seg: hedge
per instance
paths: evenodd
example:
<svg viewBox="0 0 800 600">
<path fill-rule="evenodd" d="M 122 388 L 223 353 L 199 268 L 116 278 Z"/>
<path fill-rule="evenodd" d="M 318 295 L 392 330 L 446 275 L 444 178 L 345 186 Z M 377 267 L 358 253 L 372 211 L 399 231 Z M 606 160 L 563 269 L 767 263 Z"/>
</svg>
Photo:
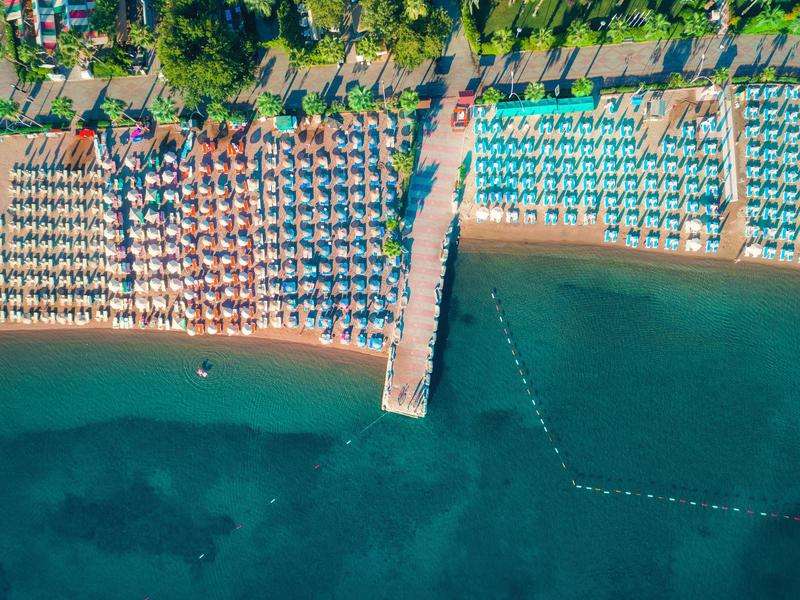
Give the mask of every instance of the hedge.
<svg viewBox="0 0 800 600">
<path fill-rule="evenodd" d="M 469 7 L 470 7 L 468 0 L 461 0 L 461 13 L 462 23 L 465 35 L 470 47 L 475 54 L 481 55 L 482 51 L 481 44 L 481 37 L 474 17 Z"/>
</svg>

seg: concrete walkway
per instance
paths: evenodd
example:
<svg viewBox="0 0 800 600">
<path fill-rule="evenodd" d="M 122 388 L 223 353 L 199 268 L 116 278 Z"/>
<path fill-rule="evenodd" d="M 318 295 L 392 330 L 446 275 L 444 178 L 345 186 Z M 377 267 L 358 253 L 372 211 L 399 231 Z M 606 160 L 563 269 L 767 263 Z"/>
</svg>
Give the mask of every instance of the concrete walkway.
<svg viewBox="0 0 800 600">
<path fill-rule="evenodd" d="M 454 219 L 451 202 L 461 158 L 463 133 L 451 131 L 449 124 L 449 116 L 456 102 L 449 99 L 437 103 L 428 114 L 422 116 L 422 122 L 430 126 L 430 133 L 423 135 L 417 172 L 412 176 L 406 219 L 412 223 L 411 233 L 407 237 L 410 241 L 410 267 L 406 281 L 407 302 L 401 317 L 401 339 L 391 351 L 387 373 L 387 387 L 384 391 L 382 406 L 384 410 L 422 418 L 426 413 L 432 363 L 444 274 L 443 247 L 448 230 Z"/>
</svg>

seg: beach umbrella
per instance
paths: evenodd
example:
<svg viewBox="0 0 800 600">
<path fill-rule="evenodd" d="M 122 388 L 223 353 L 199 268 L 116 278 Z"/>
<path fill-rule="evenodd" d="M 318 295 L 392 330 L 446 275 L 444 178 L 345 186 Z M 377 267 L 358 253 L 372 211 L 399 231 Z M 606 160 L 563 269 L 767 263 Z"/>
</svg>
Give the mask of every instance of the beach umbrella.
<svg viewBox="0 0 800 600">
<path fill-rule="evenodd" d="M 177 158 L 176 154 L 174 152 L 168 151 L 164 156 L 164 162 L 168 164 L 172 164 L 176 162 Z"/>
<path fill-rule="evenodd" d="M 160 259 L 153 257 L 148 261 L 148 266 L 151 271 L 160 271 L 162 267 L 162 264 Z"/>
<path fill-rule="evenodd" d="M 213 240 L 212 240 L 211 236 L 207 235 L 203 235 L 198 238 L 198 243 L 199 247 L 203 248 L 207 248 L 211 246 Z"/>
<path fill-rule="evenodd" d="M 147 184 L 154 185 L 158 183 L 159 182 L 159 178 L 157 174 L 156 173 L 152 171 L 148 171 L 145 175 L 145 181 Z"/>
<path fill-rule="evenodd" d="M 185 229 L 190 229 L 196 224 L 196 220 L 194 218 L 190 217 L 184 217 L 182 221 L 182 228 Z"/>
<path fill-rule="evenodd" d="M 175 260 L 171 260 L 167 263 L 166 268 L 168 273 L 175 274 L 179 273 L 181 271 L 181 267 L 179 263 Z"/>
<path fill-rule="evenodd" d="M 216 195 L 220 196 L 224 196 L 227 192 L 226 186 L 222 183 L 218 182 L 215 187 L 215 191 Z"/>
<path fill-rule="evenodd" d="M 215 323 L 210 323 L 207 328 L 207 330 L 208 334 L 213 335 L 217 334 L 218 333 L 218 329 Z"/>
<path fill-rule="evenodd" d="M 187 269 L 192 267 L 193 263 L 193 257 L 190 255 L 185 255 L 182 262 L 184 268 Z"/>
<path fill-rule="evenodd" d="M 188 301 L 191 301 L 195 299 L 196 295 L 192 290 L 184 290 L 183 295 L 184 299 Z"/>
<path fill-rule="evenodd" d="M 157 296 L 152 299 L 153 307 L 157 309 L 167 309 L 167 300 L 162 296 Z"/>
<path fill-rule="evenodd" d="M 226 212 L 230 211 L 231 207 L 230 202 L 229 202 L 225 199 L 222 199 L 218 200 L 218 208 L 220 212 Z"/>
<path fill-rule="evenodd" d="M 685 222 L 684 227 L 685 230 L 690 233 L 699 233 L 702 228 L 702 222 L 696 218 L 692 218 L 694 219 L 689 219 Z"/>
<path fill-rule="evenodd" d="M 136 309 L 141 310 L 149 310 L 149 302 L 148 298 L 141 296 L 136 296 L 134 304 Z"/>
<path fill-rule="evenodd" d="M 233 283 L 234 278 L 232 273 L 228 272 L 224 272 L 222 276 L 222 281 L 225 283 Z"/>
<path fill-rule="evenodd" d="M 140 196 L 139 192 L 135 189 L 131 189 L 126 193 L 126 197 L 129 202 L 136 202 L 139 200 Z"/>
<path fill-rule="evenodd" d="M 157 257 L 161 255 L 161 249 L 159 243 L 152 243 L 147 244 L 146 250 L 149 257 Z"/>
<path fill-rule="evenodd" d="M 130 169 L 134 169 L 136 165 L 136 164 L 132 156 L 127 156 L 124 161 L 125 166 L 129 168 Z"/>
<path fill-rule="evenodd" d="M 204 317 L 207 319 L 213 319 L 214 317 L 214 312 L 213 308 L 209 306 L 208 308 L 207 306 L 204 312 Z"/>
<path fill-rule="evenodd" d="M 135 223 L 139 223 L 143 222 L 143 217 L 141 211 L 138 211 L 132 208 L 131 208 L 129 212 L 129 220 Z"/>
<path fill-rule="evenodd" d="M 213 285 L 215 281 L 215 277 L 213 272 L 207 272 L 204 277 L 203 280 L 207 285 Z"/>
<path fill-rule="evenodd" d="M 177 196 L 177 194 L 176 190 L 172 188 L 169 188 L 164 190 L 163 195 L 164 199 L 169 202 L 174 202 Z"/>
<path fill-rule="evenodd" d="M 178 292 L 182 290 L 182 285 L 180 279 L 176 277 L 169 278 L 169 287 L 170 291 L 174 292 Z"/>
<path fill-rule="evenodd" d="M 158 228 L 154 226 L 148 226 L 145 231 L 146 233 L 146 238 L 149 240 L 157 240 L 161 238 L 160 232 Z"/>
<path fill-rule="evenodd" d="M 177 236 L 180 231 L 177 225 L 173 223 L 170 223 L 166 226 L 165 231 L 168 236 Z"/>
<path fill-rule="evenodd" d="M 143 260 L 135 259 L 132 266 L 134 272 L 139 273 L 145 270 L 146 266 L 146 264 Z"/>
<path fill-rule="evenodd" d="M 211 290 L 206 290 L 203 295 L 205 301 L 210 302 L 215 302 L 216 298 L 215 293 Z"/>
<path fill-rule="evenodd" d="M 234 204 L 235 208 L 239 209 L 243 209 L 244 207 L 244 200 L 241 196 L 236 196 L 234 200 Z"/>
<path fill-rule="evenodd" d="M 116 163 L 110 158 L 104 159 L 101 163 L 102 168 L 106 170 L 112 170 L 116 168 Z"/>
<path fill-rule="evenodd" d="M 192 236 L 188 234 L 184 234 L 181 239 L 181 243 L 183 246 L 188 247 L 193 246 L 194 242 Z"/>
<path fill-rule="evenodd" d="M 701 247 L 701 243 L 699 238 L 691 238 L 686 241 L 686 250 L 689 251 L 694 252 L 698 251 Z"/>
<path fill-rule="evenodd" d="M 115 279 L 111 279 L 108 283 L 108 288 L 110 292 L 114 293 L 118 293 L 122 291 L 123 287 L 122 283 Z"/>
<path fill-rule="evenodd" d="M 183 279 L 184 286 L 188 288 L 193 288 L 196 284 L 196 279 L 191 275 L 186 275 Z"/>
<path fill-rule="evenodd" d="M 198 226 L 200 230 L 205 232 L 210 230 L 210 223 L 208 219 L 204 219 L 200 221 Z"/>
<path fill-rule="evenodd" d="M 228 265 L 232 264 L 232 258 L 230 254 L 226 253 L 221 253 L 219 256 L 220 263 L 226 265 Z"/>
<path fill-rule="evenodd" d="M 186 330 L 188 335 L 190 336 L 194 336 L 196 334 L 195 325 L 192 323 L 188 323 L 187 326 Z"/>
<path fill-rule="evenodd" d="M 190 319 L 194 319 L 196 316 L 197 312 L 195 308 L 191 306 L 189 306 L 188 308 L 187 306 L 185 313 L 186 317 Z"/>
<path fill-rule="evenodd" d="M 110 224 L 115 222 L 117 218 L 116 216 L 116 212 L 110 209 L 107 209 L 103 214 L 103 219 L 105 223 Z"/>
<path fill-rule="evenodd" d="M 110 307 L 114 310 L 123 310 L 127 304 L 121 298 L 115 297 L 110 300 Z"/>
<path fill-rule="evenodd" d="M 233 308 L 228 303 L 224 303 L 222 307 L 222 314 L 224 318 L 230 318 L 233 316 L 234 312 Z"/>
<path fill-rule="evenodd" d="M 203 255 L 202 262 L 204 266 L 212 266 L 213 264 L 213 255 L 204 253 Z"/>
<path fill-rule="evenodd" d="M 202 182 L 198 184 L 198 193 L 205 195 L 209 193 L 209 186 L 205 183 Z"/>
<path fill-rule="evenodd" d="M 226 286 L 223 291 L 224 295 L 229 298 L 233 298 L 235 294 L 234 288 L 229 286 Z"/>
<path fill-rule="evenodd" d="M 251 335 L 253 331 L 252 328 L 251 323 L 247 322 L 242 325 L 242 334 L 246 336 L 247 336 Z"/>
<path fill-rule="evenodd" d="M 145 221 L 152 224 L 155 224 L 159 222 L 159 216 L 158 212 L 153 210 L 149 210 L 144 217 Z"/>
<path fill-rule="evenodd" d="M 165 253 L 168 255 L 176 255 L 179 251 L 179 249 L 176 243 L 170 241 L 165 244 Z"/>
<path fill-rule="evenodd" d="M 133 291 L 137 293 L 145 293 L 149 291 L 149 287 L 147 282 L 143 280 L 137 279 L 134 282 Z"/>
<path fill-rule="evenodd" d="M 193 187 L 191 183 L 185 183 L 187 182 L 183 183 L 181 189 L 183 197 L 184 196 L 189 196 L 191 195 L 193 191 Z"/>
<path fill-rule="evenodd" d="M 111 241 L 116 239 L 117 233 L 115 230 L 111 229 L 106 229 L 103 233 L 103 237 L 107 240 Z"/>
<path fill-rule="evenodd" d="M 242 182 L 241 182 L 237 180 L 234 187 L 235 191 L 240 194 L 245 192 L 245 188 Z"/>
<path fill-rule="evenodd" d="M 237 263 L 240 267 L 244 267 L 248 266 L 249 261 L 247 255 L 243 253 L 242 253 L 238 255 Z"/>
<path fill-rule="evenodd" d="M 227 335 L 232 336 L 236 334 L 236 328 L 233 324 L 229 324 L 226 329 L 226 331 Z"/>
</svg>

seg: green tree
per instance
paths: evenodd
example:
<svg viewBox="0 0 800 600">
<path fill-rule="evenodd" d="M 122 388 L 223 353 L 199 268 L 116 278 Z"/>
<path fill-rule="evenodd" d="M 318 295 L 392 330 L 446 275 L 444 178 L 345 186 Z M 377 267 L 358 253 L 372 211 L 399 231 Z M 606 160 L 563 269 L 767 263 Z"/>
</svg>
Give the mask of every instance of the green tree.
<svg viewBox="0 0 800 600">
<path fill-rule="evenodd" d="M 507 54 L 511 52 L 514 46 L 515 40 L 514 35 L 510 29 L 506 28 L 497 30 L 492 34 L 491 41 L 499 54 Z"/>
<path fill-rule="evenodd" d="M 275 1 L 276 0 L 243 0 L 243 3 L 248 10 L 255 13 L 260 14 L 265 17 L 271 17 Z"/>
<path fill-rule="evenodd" d="M 259 96 L 256 101 L 256 109 L 259 115 L 264 118 L 273 118 L 283 113 L 283 102 L 280 96 L 270 93 L 264 93 Z"/>
<path fill-rule="evenodd" d="M 705 13 L 698 11 L 692 11 L 687 13 L 683 14 L 684 26 L 684 35 L 688 37 L 701 37 L 709 33 L 711 29 L 711 26 Z"/>
<path fill-rule="evenodd" d="M 758 77 L 759 81 L 763 83 L 770 83 L 775 81 L 777 77 L 777 70 L 773 67 L 765 67 L 761 72 Z"/>
<path fill-rule="evenodd" d="M 402 91 L 399 100 L 400 106 L 405 113 L 408 114 L 412 113 L 416 110 L 419 103 L 419 95 L 417 91 L 409 88 Z"/>
<path fill-rule="evenodd" d="M 402 252 L 402 246 L 399 240 L 393 237 L 386 237 L 383 242 L 383 255 L 389 258 L 393 258 L 399 256 Z"/>
<path fill-rule="evenodd" d="M 420 19 L 412 24 L 402 23 L 394 29 L 394 42 L 393 49 L 395 62 L 398 66 L 409 69 L 417 68 L 424 60 L 434 59 L 441 55 L 444 48 L 444 41 L 449 34 L 452 25 L 452 21 L 443 8 L 434 8 L 426 19 Z"/>
<path fill-rule="evenodd" d="M 404 0 L 404 11 L 409 20 L 413 21 L 417 19 L 428 15 L 428 7 L 427 0 Z"/>
<path fill-rule="evenodd" d="M 157 54 L 162 66 L 162 72 L 172 86 L 183 93 L 187 105 L 195 106 L 205 99 L 221 101 L 236 94 L 246 85 L 252 82 L 255 68 L 253 42 L 246 33 L 231 31 L 218 16 L 219 5 L 213 0 L 165 0 L 157 45 Z"/>
<path fill-rule="evenodd" d="M 480 5 L 480 0 L 466 0 L 464 1 L 468 3 L 470 13 L 472 13 L 474 10 L 479 9 Z"/>
<path fill-rule="evenodd" d="M 667 80 L 667 86 L 671 88 L 679 88 L 684 87 L 688 84 L 686 80 L 682 73 L 675 72 L 670 74 Z"/>
<path fill-rule="evenodd" d="M 58 117 L 66 121 L 71 121 L 77 113 L 73 107 L 73 99 L 63 96 L 59 96 L 52 101 L 51 106 L 51 112 Z"/>
<path fill-rule="evenodd" d="M 346 9 L 346 0 L 306 0 L 305 4 L 311 12 L 313 18 L 314 24 L 325 29 L 336 29 L 342 22 L 344 18 Z"/>
<path fill-rule="evenodd" d="M 20 62 L 25 64 L 27 68 L 38 68 L 42 63 L 41 54 L 42 56 L 42 49 L 39 45 L 26 40 L 20 42 L 17 48 L 17 60 Z"/>
<path fill-rule="evenodd" d="M 586 22 L 576 19 L 569 24 L 567 31 L 567 41 L 569 45 L 576 46 L 581 46 L 588 42 L 591 32 L 591 28 Z"/>
<path fill-rule="evenodd" d="M 529 45 L 536 50 L 546 50 L 551 48 L 555 41 L 555 36 L 551 28 L 541 28 L 534 30 L 529 39 Z"/>
<path fill-rule="evenodd" d="M 317 64 L 331 64 L 345 61 L 345 44 L 343 40 L 333 35 L 327 35 L 321 38 L 315 47 L 314 52 L 317 58 Z"/>
<path fill-rule="evenodd" d="M 530 82 L 526 87 L 524 93 L 524 97 L 526 101 L 530 101 L 537 102 L 541 100 L 545 97 L 545 87 L 543 83 L 539 82 Z"/>
<path fill-rule="evenodd" d="M 402 21 L 402 15 L 404 11 L 404 7 L 401 0 L 362 0 L 361 4 L 362 8 L 362 18 L 363 26 L 368 30 L 381 34 L 390 38 L 394 37 L 393 33 L 398 24 Z"/>
<path fill-rule="evenodd" d="M 660 39 L 666 36 L 670 27 L 670 22 L 665 16 L 659 13 L 655 13 L 647 20 L 644 27 L 648 35 Z"/>
<path fill-rule="evenodd" d="M 370 89 L 360 85 L 355 85 L 348 93 L 348 105 L 353 112 L 364 112 L 374 110 L 376 107 L 376 102 Z"/>
<path fill-rule="evenodd" d="M 324 114 L 328 107 L 327 103 L 322 95 L 317 92 L 309 92 L 303 97 L 302 104 L 303 111 L 308 115 L 320 115 Z"/>
<path fill-rule="evenodd" d="M 177 109 L 172 99 L 168 97 L 159 96 L 150 104 L 150 111 L 157 122 L 163 124 L 174 123 L 177 121 L 178 113 Z"/>
<path fill-rule="evenodd" d="M 393 217 L 391 217 L 387 219 L 386 223 L 386 227 L 388 231 L 394 231 L 398 229 L 399 223 L 398 219 Z"/>
<path fill-rule="evenodd" d="M 407 177 L 410 176 L 414 169 L 415 157 L 415 153 L 412 149 L 408 151 L 397 151 L 392 154 L 392 163 L 397 170 L 403 175 Z"/>
<path fill-rule="evenodd" d="M 124 101 L 110 97 L 106 97 L 100 106 L 100 109 L 108 116 L 110 121 L 114 123 L 118 122 L 125 117 L 131 118 L 126 113 L 124 109 L 125 105 Z"/>
<path fill-rule="evenodd" d="M 116 32 L 118 9 L 119 11 L 119 0 L 97 0 L 93 9 L 89 20 L 91 29 L 111 35 Z"/>
<path fill-rule="evenodd" d="M 155 46 L 156 40 L 153 30 L 143 24 L 137 23 L 131 23 L 128 34 L 127 41 L 131 45 L 147 49 L 151 49 Z"/>
<path fill-rule="evenodd" d="M 610 23 L 608 27 L 607 34 L 608 39 L 613 43 L 619 43 L 631 35 L 631 28 L 629 27 L 624 19 L 617 19 Z"/>
<path fill-rule="evenodd" d="M 492 87 L 487 87 L 489 88 L 484 89 L 483 93 L 477 101 L 481 104 L 496 104 L 503 101 L 506 95 L 496 88 Z"/>
<path fill-rule="evenodd" d="M 711 78 L 714 83 L 719 86 L 723 86 L 730 78 L 730 69 L 727 67 L 718 67 L 715 71 Z"/>
<path fill-rule="evenodd" d="M 761 27 L 766 28 L 780 29 L 784 25 L 785 17 L 784 11 L 778 7 L 773 7 L 770 3 L 765 6 L 764 10 L 757 14 L 754 20 L 755 24 Z"/>
<path fill-rule="evenodd" d="M 231 110 L 221 102 L 217 101 L 213 101 L 208 104 L 207 109 L 208 116 L 211 120 L 221 124 L 230 120 L 232 116 Z"/>
<path fill-rule="evenodd" d="M 348 105 L 341 100 L 336 99 L 332 101 L 327 113 L 331 115 L 339 114 L 348 111 Z"/>
<path fill-rule="evenodd" d="M 357 54 L 363 57 L 366 61 L 371 62 L 375 60 L 382 48 L 380 43 L 380 39 L 378 35 L 372 32 L 369 32 L 356 42 L 356 50 Z"/>
<path fill-rule="evenodd" d="M 573 97 L 582 97 L 592 95 L 594 87 L 594 83 L 589 79 L 585 77 L 582 77 L 577 79 L 572 83 L 571 90 Z"/>
</svg>

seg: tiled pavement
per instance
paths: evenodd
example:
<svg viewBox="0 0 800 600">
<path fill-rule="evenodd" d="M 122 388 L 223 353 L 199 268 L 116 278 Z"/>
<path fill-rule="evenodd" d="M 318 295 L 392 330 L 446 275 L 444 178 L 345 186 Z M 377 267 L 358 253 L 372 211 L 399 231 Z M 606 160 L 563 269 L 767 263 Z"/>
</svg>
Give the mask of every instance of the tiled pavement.
<svg viewBox="0 0 800 600">
<path fill-rule="evenodd" d="M 454 217 L 451 206 L 452 195 L 460 162 L 463 132 L 452 132 L 449 126 L 449 116 L 455 104 L 455 100 L 445 100 L 433 106 L 432 115 L 423 115 L 423 122 L 430 123 L 431 133 L 423 135 L 418 168 L 412 179 L 409 195 L 409 204 L 406 219 L 413 222 L 410 236 L 410 269 L 407 279 L 408 301 L 402 316 L 402 337 L 397 345 L 394 360 L 390 362 L 390 387 L 384 395 L 383 410 L 419 417 L 426 415 L 429 379 L 428 373 L 432 359 L 432 348 L 438 320 L 438 303 L 441 293 L 443 242 Z"/>
</svg>

